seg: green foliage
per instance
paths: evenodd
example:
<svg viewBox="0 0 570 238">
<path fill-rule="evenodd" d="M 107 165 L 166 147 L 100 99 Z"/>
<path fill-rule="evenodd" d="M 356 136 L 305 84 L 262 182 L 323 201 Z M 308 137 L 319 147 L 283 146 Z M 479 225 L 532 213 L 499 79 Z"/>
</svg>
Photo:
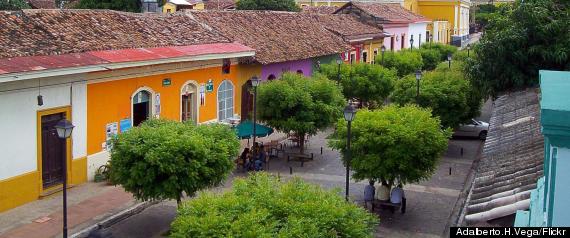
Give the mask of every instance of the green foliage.
<svg viewBox="0 0 570 238">
<path fill-rule="evenodd" d="M 459 50 L 455 52 L 452 56 L 452 61 L 459 61 L 464 62 L 468 60 L 468 58 L 472 58 L 471 59 L 475 57 L 475 53 L 473 50 L 469 50 L 469 55 L 467 49 L 463 49 L 465 50 Z"/>
<path fill-rule="evenodd" d="M 298 12 L 301 10 L 294 0 L 239 0 L 236 6 L 238 10 L 264 10 L 281 11 L 285 11 Z"/>
<path fill-rule="evenodd" d="M 523 2 L 518 0 L 512 5 L 501 5 L 490 20 L 485 32 L 480 41 L 474 48 L 477 56 L 471 61 L 467 61 L 466 72 L 476 87 L 482 89 L 484 95 L 496 96 L 502 92 L 521 89 L 538 85 L 538 70 L 542 69 L 557 70 L 570 70 L 570 10 L 570 1 L 564 0 L 527 0 Z"/>
<path fill-rule="evenodd" d="M 341 116 L 345 101 L 339 87 L 332 81 L 318 75 L 311 79 L 298 74 L 289 73 L 285 73 L 280 80 L 275 80 L 263 83 L 258 88 L 257 110 L 259 119 L 268 125 L 282 132 L 295 132 L 302 138 L 300 142 L 301 146 L 301 152 L 304 152 L 304 136 L 308 134 L 316 134 L 319 129 L 323 129 L 333 124 Z"/>
<path fill-rule="evenodd" d="M 341 64 L 340 71 L 340 83 L 343 93 L 346 98 L 356 99 L 364 104 L 372 103 L 376 105 L 381 105 L 384 99 L 388 97 L 393 88 L 393 85 L 397 78 L 395 70 L 386 69 L 380 66 L 364 63 L 350 64 Z M 323 65 L 321 67 L 321 73 L 322 73 L 331 80 L 338 81 L 339 67 L 336 63 Z"/>
<path fill-rule="evenodd" d="M 458 49 L 458 48 L 454 46 L 441 43 L 433 43 L 431 44 L 424 44 L 420 47 L 423 49 L 434 49 L 438 51 L 440 56 L 440 60 L 438 61 L 447 61 L 447 57 L 449 54 L 453 55 Z"/>
<path fill-rule="evenodd" d="M 239 148 L 239 142 L 234 131 L 227 126 L 215 124 L 194 126 L 192 122 L 184 123 L 155 119 L 151 119 L 136 127 L 118 135 L 114 140 L 110 163 L 111 169 L 110 177 L 113 183 L 122 185 L 125 190 L 131 192 L 138 199 L 146 200 L 159 199 L 180 199 L 182 192 L 192 196 L 198 190 L 217 185 L 223 181 L 233 169 L 232 157 L 237 155 Z"/>
<path fill-rule="evenodd" d="M 263 238 L 310 237 L 373 237 L 374 226 L 379 223 L 376 217 L 355 204 L 347 202 L 335 190 L 327 191 L 315 185 L 309 184 L 297 178 L 284 183 L 265 173 L 255 173 L 244 179 L 236 179 L 231 190 L 222 194 L 209 193 L 201 193 L 197 198 L 184 203 L 171 227 L 171 238 L 196 237 L 259 237 Z"/>
<path fill-rule="evenodd" d="M 411 103 L 415 103 L 423 107 L 431 108 L 434 116 L 439 116 L 443 128 L 454 128 L 460 124 L 478 115 L 480 110 L 482 100 L 475 98 L 476 102 L 471 102 L 473 93 L 470 83 L 463 76 L 460 70 L 462 67 L 459 62 L 454 62 L 457 64 L 452 64 L 455 68 L 449 70 L 447 63 L 442 62 L 436 71 L 428 72 L 424 74 L 420 82 L 420 94 L 417 98 L 417 82 L 414 76 L 408 76 L 398 81 L 391 98 L 393 102 L 401 105 L 405 105 Z"/>
<path fill-rule="evenodd" d="M 30 7 L 25 0 L 0 0 L 0 10 L 6 10 L 11 11 L 25 9 L 29 9 Z"/>
<path fill-rule="evenodd" d="M 75 6 L 75 8 L 80 9 L 108 9 L 120 11 L 133 12 L 142 12 L 141 0 L 80 0 Z M 163 1 L 158 1 L 161 2 Z"/>
<path fill-rule="evenodd" d="M 372 179 L 377 181 L 384 180 L 392 183 L 397 179 L 404 184 L 418 182 L 430 178 L 437 166 L 437 162 L 447 148 L 447 141 L 451 134 L 450 130 L 441 130 L 439 119 L 432 117 L 430 109 L 426 109 L 411 105 L 403 107 L 392 105 L 376 110 L 362 110 L 358 111 L 352 124 L 351 167 L 354 171 L 353 178 L 359 180 L 365 180 Z M 345 156 L 346 150 L 347 123 L 342 119 L 338 121 L 336 135 L 329 141 L 329 145 L 336 149 L 341 150 Z M 346 156 L 342 158 L 346 162 Z"/>
<path fill-rule="evenodd" d="M 486 4 L 482 5 L 478 5 L 475 14 L 475 22 L 483 28 L 485 28 L 489 21 L 489 19 L 494 15 L 492 14 L 496 12 L 497 8 L 494 4 Z"/>
<path fill-rule="evenodd" d="M 422 57 L 423 65 L 422 69 L 425 70 L 431 70 L 435 69 L 437 65 L 441 62 L 441 56 L 440 52 L 436 49 L 424 48 L 420 48 L 419 51 Z"/>
<path fill-rule="evenodd" d="M 422 56 L 418 50 L 401 50 L 397 52 L 389 51 L 385 52 L 384 59 L 384 67 L 396 69 L 398 76 L 401 77 L 413 73 L 417 70 L 423 68 Z M 376 62 L 382 62 L 381 54 L 376 57 Z"/>
</svg>

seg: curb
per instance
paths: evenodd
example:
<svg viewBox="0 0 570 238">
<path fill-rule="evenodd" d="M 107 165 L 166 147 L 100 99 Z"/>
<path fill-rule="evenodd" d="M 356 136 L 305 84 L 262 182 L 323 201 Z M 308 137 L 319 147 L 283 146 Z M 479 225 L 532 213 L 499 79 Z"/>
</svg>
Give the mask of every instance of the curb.
<svg viewBox="0 0 570 238">
<path fill-rule="evenodd" d="M 159 203 L 161 201 L 149 201 L 147 202 L 142 202 L 108 217 L 99 222 L 81 230 L 75 233 L 70 236 L 72 238 L 86 238 L 92 231 L 98 230 L 105 229 L 119 222 L 139 213 L 143 211 L 147 208 L 151 206 Z"/>
</svg>

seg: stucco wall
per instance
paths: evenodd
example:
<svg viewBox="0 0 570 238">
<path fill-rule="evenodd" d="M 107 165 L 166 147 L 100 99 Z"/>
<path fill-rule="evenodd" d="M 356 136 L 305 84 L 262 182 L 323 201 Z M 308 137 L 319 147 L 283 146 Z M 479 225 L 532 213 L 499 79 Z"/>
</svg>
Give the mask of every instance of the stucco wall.
<svg viewBox="0 0 570 238">
<path fill-rule="evenodd" d="M 411 23 L 410 25 L 409 23 L 408 34 L 410 36 L 414 35 L 413 36 L 414 41 L 413 46 L 414 48 L 418 48 L 420 45 L 420 43 L 423 44 L 427 42 L 426 37 L 427 23 Z"/>
<path fill-rule="evenodd" d="M 280 78 L 283 72 L 289 71 L 293 72 L 297 72 L 297 70 L 301 70 L 305 76 L 312 76 L 313 60 L 311 59 L 302 59 L 304 60 L 290 61 L 270 64 L 262 66 L 261 73 L 261 80 L 267 80 L 270 75 L 274 75 L 276 78 Z"/>
<path fill-rule="evenodd" d="M 397 40 L 394 41 L 394 51 L 399 51 L 401 48 L 402 34 L 405 34 L 404 41 L 404 48 L 408 48 L 409 46 L 408 26 L 396 26 L 388 24 L 384 24 L 384 31 L 388 33 Z M 391 49 L 391 37 L 385 37 L 384 40 L 384 45 L 388 51 Z"/>
<path fill-rule="evenodd" d="M 570 169 L 570 149 L 561 147 L 558 148 L 556 159 L 556 167 L 554 200 L 552 212 L 552 226 L 570 226 L 570 203 L 568 203 L 568 198 L 570 198 L 570 190 L 568 185 L 570 184 L 570 173 L 566 172 Z"/>
</svg>

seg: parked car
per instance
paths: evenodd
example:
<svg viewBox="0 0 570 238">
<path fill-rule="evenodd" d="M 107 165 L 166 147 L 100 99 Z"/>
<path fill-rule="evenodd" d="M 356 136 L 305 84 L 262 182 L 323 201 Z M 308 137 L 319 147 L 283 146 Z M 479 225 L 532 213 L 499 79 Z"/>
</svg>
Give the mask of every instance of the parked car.
<svg viewBox="0 0 570 238">
<path fill-rule="evenodd" d="M 481 121 L 478 121 L 474 119 L 471 119 L 471 122 L 464 124 L 460 125 L 455 131 L 453 134 L 453 136 L 473 137 L 477 137 L 482 140 L 485 140 L 487 136 L 488 128 L 489 130 L 489 123 Z"/>
</svg>

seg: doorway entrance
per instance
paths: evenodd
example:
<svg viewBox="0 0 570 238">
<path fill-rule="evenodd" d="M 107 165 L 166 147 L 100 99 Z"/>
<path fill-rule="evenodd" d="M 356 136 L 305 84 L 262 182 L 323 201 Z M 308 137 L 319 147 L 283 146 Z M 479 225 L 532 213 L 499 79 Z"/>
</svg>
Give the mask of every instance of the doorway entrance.
<svg viewBox="0 0 570 238">
<path fill-rule="evenodd" d="M 41 142 L 42 154 L 41 158 L 42 168 L 42 185 L 44 189 L 58 185 L 63 183 L 63 177 L 64 173 L 63 164 L 66 158 L 67 148 L 66 140 L 59 138 L 56 131 L 55 126 L 59 121 L 66 118 L 65 112 L 58 113 L 41 116 Z"/>
<path fill-rule="evenodd" d="M 183 87 L 182 91 L 181 100 L 181 121 L 187 121 L 192 120 L 196 124 L 198 120 L 197 117 L 198 112 L 197 93 L 197 87 L 193 84 L 189 83 Z"/>
<path fill-rule="evenodd" d="M 139 125 L 150 117 L 151 105 L 151 96 L 150 92 L 143 90 L 134 95 L 132 103 L 133 103 L 133 126 L 137 126 Z"/>
<path fill-rule="evenodd" d="M 242 87 L 242 91 L 241 110 L 241 119 L 243 120 L 252 119 L 253 113 L 253 89 L 251 80 L 248 80 Z"/>
</svg>

